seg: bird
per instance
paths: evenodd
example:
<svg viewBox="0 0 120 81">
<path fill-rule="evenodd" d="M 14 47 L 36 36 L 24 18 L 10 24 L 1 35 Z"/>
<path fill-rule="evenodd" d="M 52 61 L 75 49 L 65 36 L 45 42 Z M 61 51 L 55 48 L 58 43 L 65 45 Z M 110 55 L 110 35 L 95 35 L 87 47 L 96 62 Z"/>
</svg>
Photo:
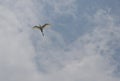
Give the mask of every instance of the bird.
<svg viewBox="0 0 120 81">
<path fill-rule="evenodd" d="M 42 25 L 37 26 L 33 26 L 33 29 L 39 29 L 44 37 L 43 29 L 49 25 L 51 25 L 47 23 L 45 24 L 41 26 Z"/>
</svg>

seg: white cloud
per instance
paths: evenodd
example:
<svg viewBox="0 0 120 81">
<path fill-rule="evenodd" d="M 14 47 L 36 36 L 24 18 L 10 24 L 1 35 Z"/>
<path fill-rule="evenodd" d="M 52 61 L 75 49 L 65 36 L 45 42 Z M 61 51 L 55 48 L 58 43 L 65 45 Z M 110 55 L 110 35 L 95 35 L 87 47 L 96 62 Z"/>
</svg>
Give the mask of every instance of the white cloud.
<svg viewBox="0 0 120 81">
<path fill-rule="evenodd" d="M 16 13 L 13 12 L 15 11 L 9 10 L 11 9 L 5 6 L 0 6 L 0 12 L 1 10 L 0 17 L 0 38 L 1 36 L 0 45 L 0 80 L 3 81 L 20 81 L 18 80 L 27 81 L 32 81 L 37 77 L 36 75 L 37 73 L 35 69 L 36 69 L 33 63 L 32 62 L 33 57 L 35 52 L 34 51 L 29 39 L 29 33 L 27 32 L 27 28 L 22 28 L 26 25 L 20 23 L 20 21 L 21 20 L 17 19 Z M 29 78 L 30 77 L 32 78 Z"/>
<path fill-rule="evenodd" d="M 87 33 L 81 37 L 78 38 L 78 40 L 74 41 L 75 42 L 68 46 L 63 45 L 65 44 L 64 40 L 61 35 L 53 30 L 46 30 L 46 32 L 47 36 L 43 38 L 37 35 L 39 34 L 40 36 L 40 33 L 36 31 L 35 33 L 32 31 L 30 26 L 33 24 L 37 24 L 39 23 L 36 14 L 36 12 L 32 12 L 32 10 L 35 11 L 34 8 L 34 2 L 30 1 L 25 1 L 23 4 L 23 1 L 17 1 L 16 4 L 15 9 L 13 6 L 9 5 L 5 6 L 5 2 L 4 5 L 0 6 L 0 11 L 2 11 L 0 14 L 0 38 L 1 36 L 0 45 L 0 80 L 3 81 L 41 81 L 75 81 L 119 81 L 120 79 L 114 76 L 114 72 L 116 69 L 117 64 L 113 65 L 112 64 L 115 60 L 111 57 L 114 55 L 115 51 L 113 45 L 117 43 L 119 47 L 119 41 L 117 42 L 115 41 L 120 39 L 119 32 L 120 32 L 120 28 L 115 24 L 114 17 L 110 15 L 103 10 L 97 11 L 97 13 L 93 16 L 88 18 L 91 18 L 89 22 L 96 24 L 96 28 L 91 32 Z M 59 1 L 60 6 L 54 5 L 58 2 L 53 0 L 50 4 L 55 4 L 52 6 L 57 8 L 57 12 L 61 11 L 61 9 L 63 5 L 67 7 L 69 7 L 71 3 L 75 1 L 73 0 L 65 1 Z M 43 12 L 41 12 L 45 9 L 41 8 L 40 16 L 45 16 Z M 46 73 L 42 72 L 42 70 L 46 71 Z M 71 10 L 69 11 L 68 9 L 68 12 L 72 12 Z M 64 2 L 65 4 L 62 3 Z M 30 25 L 28 24 L 31 23 Z M 110 48 L 113 47 L 112 49 Z"/>
<path fill-rule="evenodd" d="M 70 16 L 74 18 L 76 18 L 75 12 L 76 14 L 77 10 L 76 0 L 66 0 L 68 1 L 62 0 L 42 0 L 44 1 L 40 1 L 44 4 L 44 7 L 48 7 L 48 10 L 46 10 L 48 14 L 49 13 L 48 19 L 49 17 L 52 18 L 50 17 L 55 18 L 56 18 L 60 16 Z"/>
<path fill-rule="evenodd" d="M 57 51 L 51 50 L 51 51 L 49 58 L 52 58 L 47 60 L 48 62 L 48 66 L 46 67 L 52 67 L 52 68 L 47 68 L 48 73 L 49 72 L 45 77 L 47 77 L 44 81 L 50 80 L 61 81 L 80 81 L 78 80 L 87 81 L 119 81 L 119 77 L 115 77 L 114 72 L 116 70 L 117 66 L 117 64 L 113 58 L 113 57 L 115 54 L 114 44 L 119 44 L 120 43 L 115 41 L 120 39 L 120 38 L 119 34 L 120 30 L 118 26 L 115 24 L 114 17 L 108 13 L 105 14 L 100 12 L 102 11 L 100 10 L 98 10 L 96 14 L 95 13 L 93 17 L 91 17 L 91 20 L 95 21 L 96 19 L 95 25 L 96 23 L 96 28 L 91 32 L 90 32 L 85 35 L 84 35 L 77 40 L 76 39 L 75 43 L 69 46 L 67 51 L 62 51 L 62 54 L 61 51 Z M 56 70 L 54 70 L 58 67 L 59 67 L 59 62 L 62 66 L 62 67 Z M 57 56 L 58 52 L 62 55 L 58 57 L 53 57 L 56 56 Z M 58 60 L 59 58 L 62 60 L 53 61 L 57 58 Z M 102 15 L 98 15 L 98 13 L 102 13 L 100 14 Z M 55 65 L 52 63 L 57 63 Z M 54 54 L 51 55 L 51 52 L 52 53 Z M 98 20 L 99 18 L 99 21 L 97 21 Z M 47 57 L 48 53 L 46 56 Z M 105 23 L 106 21 L 106 25 Z M 113 64 L 114 63 L 116 64 Z M 55 66 L 53 67 L 52 66 Z"/>
</svg>

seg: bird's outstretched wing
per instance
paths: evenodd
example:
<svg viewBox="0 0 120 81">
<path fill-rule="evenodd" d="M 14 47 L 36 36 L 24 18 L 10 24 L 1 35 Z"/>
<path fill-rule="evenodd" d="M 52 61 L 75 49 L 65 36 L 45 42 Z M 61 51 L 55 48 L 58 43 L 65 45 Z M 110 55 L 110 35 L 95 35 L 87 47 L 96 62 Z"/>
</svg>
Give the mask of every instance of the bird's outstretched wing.
<svg viewBox="0 0 120 81">
<path fill-rule="evenodd" d="M 36 26 L 31 27 L 34 29 L 38 29 L 40 27 Z"/>
<path fill-rule="evenodd" d="M 42 28 L 44 28 L 49 25 L 51 25 L 47 23 L 43 25 Z"/>
</svg>

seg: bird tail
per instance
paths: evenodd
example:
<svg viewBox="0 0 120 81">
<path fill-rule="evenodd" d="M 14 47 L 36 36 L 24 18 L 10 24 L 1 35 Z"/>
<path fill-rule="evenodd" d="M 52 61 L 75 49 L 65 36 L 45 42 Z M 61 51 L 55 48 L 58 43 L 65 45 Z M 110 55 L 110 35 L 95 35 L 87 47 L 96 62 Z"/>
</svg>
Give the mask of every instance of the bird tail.
<svg viewBox="0 0 120 81">
<path fill-rule="evenodd" d="M 44 33 L 42 32 L 43 37 L 44 35 Z"/>
</svg>

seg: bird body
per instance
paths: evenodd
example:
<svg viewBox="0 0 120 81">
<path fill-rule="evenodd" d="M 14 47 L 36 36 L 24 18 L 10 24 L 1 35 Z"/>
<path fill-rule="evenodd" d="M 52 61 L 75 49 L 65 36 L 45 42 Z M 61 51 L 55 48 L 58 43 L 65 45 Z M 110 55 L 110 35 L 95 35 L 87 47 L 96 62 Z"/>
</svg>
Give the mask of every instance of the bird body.
<svg viewBox="0 0 120 81">
<path fill-rule="evenodd" d="M 36 26 L 34 26 L 33 29 L 39 29 L 44 37 L 43 29 L 47 26 L 51 24 L 46 24 L 48 23 L 45 24 L 41 26 L 42 25 Z"/>
</svg>

